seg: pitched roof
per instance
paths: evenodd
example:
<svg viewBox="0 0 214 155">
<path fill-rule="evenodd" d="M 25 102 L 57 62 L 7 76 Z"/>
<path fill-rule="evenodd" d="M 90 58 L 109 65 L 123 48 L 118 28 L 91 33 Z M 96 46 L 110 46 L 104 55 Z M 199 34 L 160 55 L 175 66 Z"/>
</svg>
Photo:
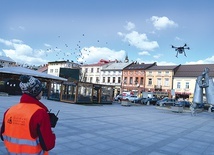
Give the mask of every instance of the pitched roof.
<svg viewBox="0 0 214 155">
<path fill-rule="evenodd" d="M 200 76 L 206 67 L 210 69 L 210 72 L 207 74 L 211 77 L 214 77 L 214 64 L 195 64 L 193 65 L 183 65 L 179 66 L 178 70 L 175 72 L 174 77 L 196 77 Z"/>
<path fill-rule="evenodd" d="M 3 67 L 5 68 L 0 68 L 0 73 L 10 74 L 19 75 L 28 75 L 33 76 L 39 78 L 49 79 L 63 81 L 67 81 L 67 79 L 52 75 L 44 73 L 43 73 L 33 70 L 21 67 Z"/>
<path fill-rule="evenodd" d="M 48 65 L 46 65 L 42 67 L 37 70 L 39 72 L 44 72 L 42 73 L 47 72 L 48 68 Z"/>
<path fill-rule="evenodd" d="M 156 65 L 156 62 L 152 64 L 148 64 L 140 63 L 142 64 L 134 63 L 124 68 L 124 70 L 143 70 L 148 69 L 148 68 Z"/>
<path fill-rule="evenodd" d="M 177 68 L 178 67 L 180 66 L 178 65 L 172 65 L 170 66 L 153 66 L 147 69 L 148 70 L 173 70 Z"/>
<path fill-rule="evenodd" d="M 111 70 L 124 70 L 122 69 L 130 65 L 132 63 L 125 63 L 123 62 L 119 63 L 121 62 L 117 63 L 116 62 L 114 63 L 110 63 L 103 66 L 102 71 L 106 70 L 104 71 Z"/>
<path fill-rule="evenodd" d="M 80 66 L 83 67 L 89 67 L 98 66 L 102 66 L 111 62 L 112 61 L 106 61 L 108 60 L 101 59 L 101 61 L 100 59 L 98 63 L 91 64 L 87 64 Z"/>
</svg>

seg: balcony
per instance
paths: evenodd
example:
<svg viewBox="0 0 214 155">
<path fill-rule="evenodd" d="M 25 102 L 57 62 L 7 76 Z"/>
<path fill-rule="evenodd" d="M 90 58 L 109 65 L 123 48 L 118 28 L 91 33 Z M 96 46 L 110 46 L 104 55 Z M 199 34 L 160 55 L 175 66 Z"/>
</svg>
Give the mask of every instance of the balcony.
<svg viewBox="0 0 214 155">
<path fill-rule="evenodd" d="M 155 85 L 154 87 L 155 91 L 162 91 L 162 85 Z"/>
</svg>

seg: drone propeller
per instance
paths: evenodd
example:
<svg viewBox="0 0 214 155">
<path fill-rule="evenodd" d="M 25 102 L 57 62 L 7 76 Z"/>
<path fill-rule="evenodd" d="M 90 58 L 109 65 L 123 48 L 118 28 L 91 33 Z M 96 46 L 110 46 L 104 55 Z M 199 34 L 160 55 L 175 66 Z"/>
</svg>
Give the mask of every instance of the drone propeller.
<svg viewBox="0 0 214 155">
<path fill-rule="evenodd" d="M 178 48 L 172 45 L 171 47 L 174 48 Z"/>
</svg>

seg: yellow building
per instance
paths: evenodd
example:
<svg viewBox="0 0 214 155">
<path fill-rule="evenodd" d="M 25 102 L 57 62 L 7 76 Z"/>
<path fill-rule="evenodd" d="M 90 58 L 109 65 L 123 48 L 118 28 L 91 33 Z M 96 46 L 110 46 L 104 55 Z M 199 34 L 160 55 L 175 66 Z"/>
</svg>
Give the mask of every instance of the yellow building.
<svg viewBox="0 0 214 155">
<path fill-rule="evenodd" d="M 147 69 L 146 68 L 145 74 L 146 72 L 145 85 L 145 91 L 152 92 L 153 92 L 155 96 L 160 97 L 168 96 L 170 97 L 174 97 L 174 94 L 172 94 L 173 84 L 173 77 L 175 72 L 178 68 L 180 65 L 176 66 L 153 66 Z"/>
</svg>

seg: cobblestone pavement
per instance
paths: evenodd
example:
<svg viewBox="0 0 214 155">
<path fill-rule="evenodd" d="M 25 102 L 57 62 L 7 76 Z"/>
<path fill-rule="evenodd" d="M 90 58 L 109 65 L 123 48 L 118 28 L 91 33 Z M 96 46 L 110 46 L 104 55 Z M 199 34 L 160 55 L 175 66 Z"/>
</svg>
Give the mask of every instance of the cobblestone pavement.
<svg viewBox="0 0 214 155">
<path fill-rule="evenodd" d="M 42 99 L 42 102 L 53 112 L 60 110 L 58 124 L 53 130 L 57 136 L 56 147 L 50 151 L 50 155 L 175 155 L 214 155 L 214 113 L 205 112 L 205 111 L 199 113 L 195 116 L 191 116 L 191 114 L 188 110 L 182 113 L 177 113 L 162 108 L 158 108 L 155 106 L 139 105 L 129 106 L 131 107 L 122 106 L 118 103 L 114 103 L 111 105 L 96 106 L 78 105 Z M 0 122 L 1 124 L 3 114 L 6 109 L 19 101 L 20 96 L 0 96 Z M 0 142 L 0 152 L 6 155 L 6 151 L 2 142 Z"/>
</svg>

